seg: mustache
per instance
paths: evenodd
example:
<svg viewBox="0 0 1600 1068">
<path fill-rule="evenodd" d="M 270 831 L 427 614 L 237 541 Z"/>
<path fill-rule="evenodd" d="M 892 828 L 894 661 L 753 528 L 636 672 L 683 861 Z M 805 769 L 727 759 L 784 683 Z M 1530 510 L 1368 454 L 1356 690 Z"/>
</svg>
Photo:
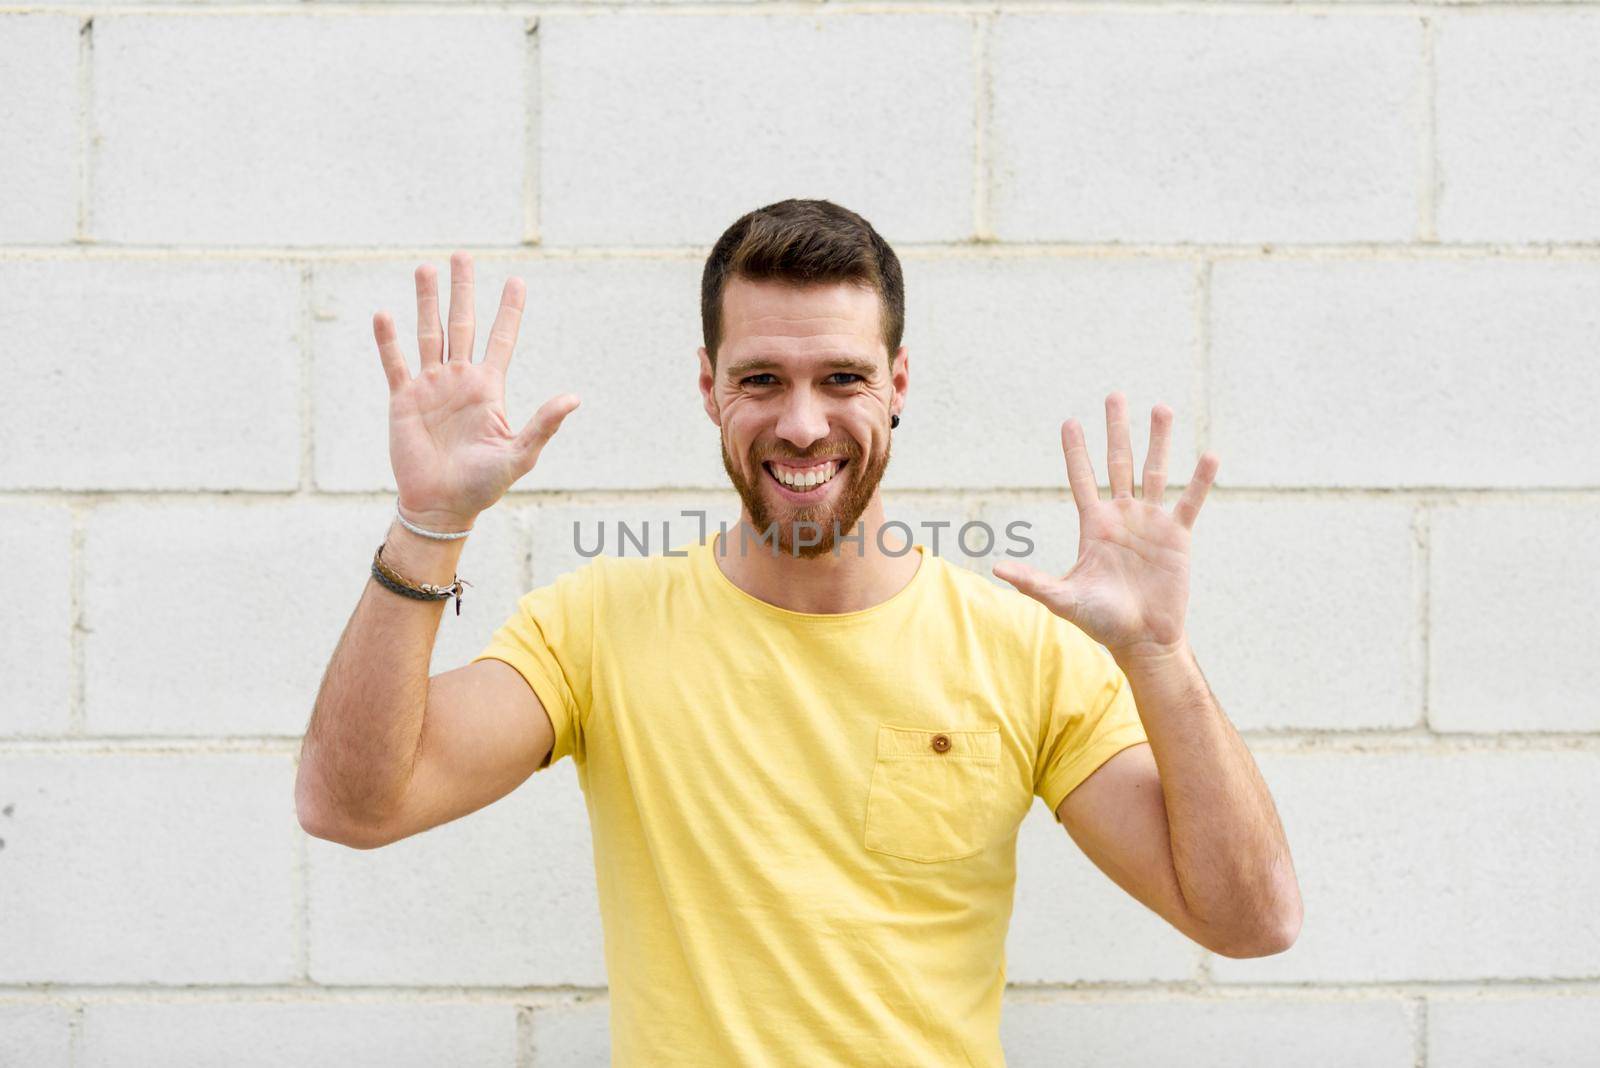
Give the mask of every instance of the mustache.
<svg viewBox="0 0 1600 1068">
<path fill-rule="evenodd" d="M 860 450 L 854 444 L 841 442 L 836 446 L 831 446 L 810 450 L 805 453 L 795 453 L 768 451 L 756 457 L 757 463 L 764 463 L 770 460 L 778 460 L 797 464 L 818 461 L 829 458 L 842 457 L 847 460 L 853 460 L 859 458 Z"/>
</svg>

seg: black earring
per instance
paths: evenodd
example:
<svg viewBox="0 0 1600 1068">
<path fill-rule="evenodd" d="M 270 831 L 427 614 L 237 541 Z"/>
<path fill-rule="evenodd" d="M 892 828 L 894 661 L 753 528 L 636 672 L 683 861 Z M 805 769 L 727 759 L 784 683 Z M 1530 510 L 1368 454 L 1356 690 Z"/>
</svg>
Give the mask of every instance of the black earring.
<svg viewBox="0 0 1600 1068">
<path fill-rule="evenodd" d="M 890 424 L 892 429 L 897 428 L 900 422 L 900 418 L 899 414 L 892 414 Z"/>
</svg>

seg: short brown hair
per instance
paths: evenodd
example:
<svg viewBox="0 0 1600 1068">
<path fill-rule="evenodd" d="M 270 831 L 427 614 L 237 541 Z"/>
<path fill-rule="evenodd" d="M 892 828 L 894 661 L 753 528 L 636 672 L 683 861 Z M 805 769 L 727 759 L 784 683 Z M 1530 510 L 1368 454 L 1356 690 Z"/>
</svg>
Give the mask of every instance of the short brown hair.
<svg viewBox="0 0 1600 1068">
<path fill-rule="evenodd" d="M 717 241 L 706 262 L 702 278 L 702 320 L 705 348 L 714 367 L 722 335 L 722 298 L 728 279 L 735 276 L 753 280 L 779 280 L 797 286 L 848 282 L 868 287 L 878 292 L 883 339 L 891 362 L 900 346 L 904 322 L 904 285 L 899 261 L 893 250 L 863 217 L 829 201 L 818 199 L 788 199 L 751 211 L 734 222 Z"/>
</svg>

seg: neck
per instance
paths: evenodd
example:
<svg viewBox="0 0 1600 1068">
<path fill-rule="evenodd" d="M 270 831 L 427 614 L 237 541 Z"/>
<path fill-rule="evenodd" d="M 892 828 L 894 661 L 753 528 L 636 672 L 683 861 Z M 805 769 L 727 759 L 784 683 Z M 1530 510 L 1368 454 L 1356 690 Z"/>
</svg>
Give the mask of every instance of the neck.
<svg viewBox="0 0 1600 1068">
<path fill-rule="evenodd" d="M 811 558 L 795 556 L 791 550 L 780 549 L 774 554 L 770 541 L 762 542 L 747 510 L 742 510 L 738 526 L 719 539 L 713 561 L 733 583 L 754 597 L 790 611 L 825 614 L 858 611 L 881 603 L 903 589 L 917 572 L 921 558 L 898 528 L 881 534 L 885 518 L 880 497 L 875 493 L 853 530 L 844 534 L 864 533 L 863 544 L 853 540 L 836 544 L 833 550 Z"/>
</svg>

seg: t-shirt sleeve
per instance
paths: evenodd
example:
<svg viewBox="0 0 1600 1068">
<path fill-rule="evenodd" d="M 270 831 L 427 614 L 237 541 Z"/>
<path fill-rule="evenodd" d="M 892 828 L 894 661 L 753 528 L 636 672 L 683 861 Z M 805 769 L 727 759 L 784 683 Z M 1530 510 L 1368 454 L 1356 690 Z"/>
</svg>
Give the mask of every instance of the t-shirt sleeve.
<svg viewBox="0 0 1600 1068">
<path fill-rule="evenodd" d="M 548 585 L 531 590 L 519 599 L 517 609 L 496 631 L 488 644 L 473 660 L 499 659 L 521 673 L 547 713 L 554 730 L 554 744 L 540 771 L 571 755 L 579 764 L 585 760 L 584 731 L 592 699 L 591 666 L 593 656 L 595 564 L 590 564 L 564 575 Z"/>
<path fill-rule="evenodd" d="M 1047 719 L 1036 765 L 1035 791 L 1054 815 L 1062 800 L 1113 755 L 1128 747 L 1148 740 L 1127 679 L 1108 650 L 1068 622 L 1052 615 L 1041 653 L 1041 706 Z"/>
</svg>

